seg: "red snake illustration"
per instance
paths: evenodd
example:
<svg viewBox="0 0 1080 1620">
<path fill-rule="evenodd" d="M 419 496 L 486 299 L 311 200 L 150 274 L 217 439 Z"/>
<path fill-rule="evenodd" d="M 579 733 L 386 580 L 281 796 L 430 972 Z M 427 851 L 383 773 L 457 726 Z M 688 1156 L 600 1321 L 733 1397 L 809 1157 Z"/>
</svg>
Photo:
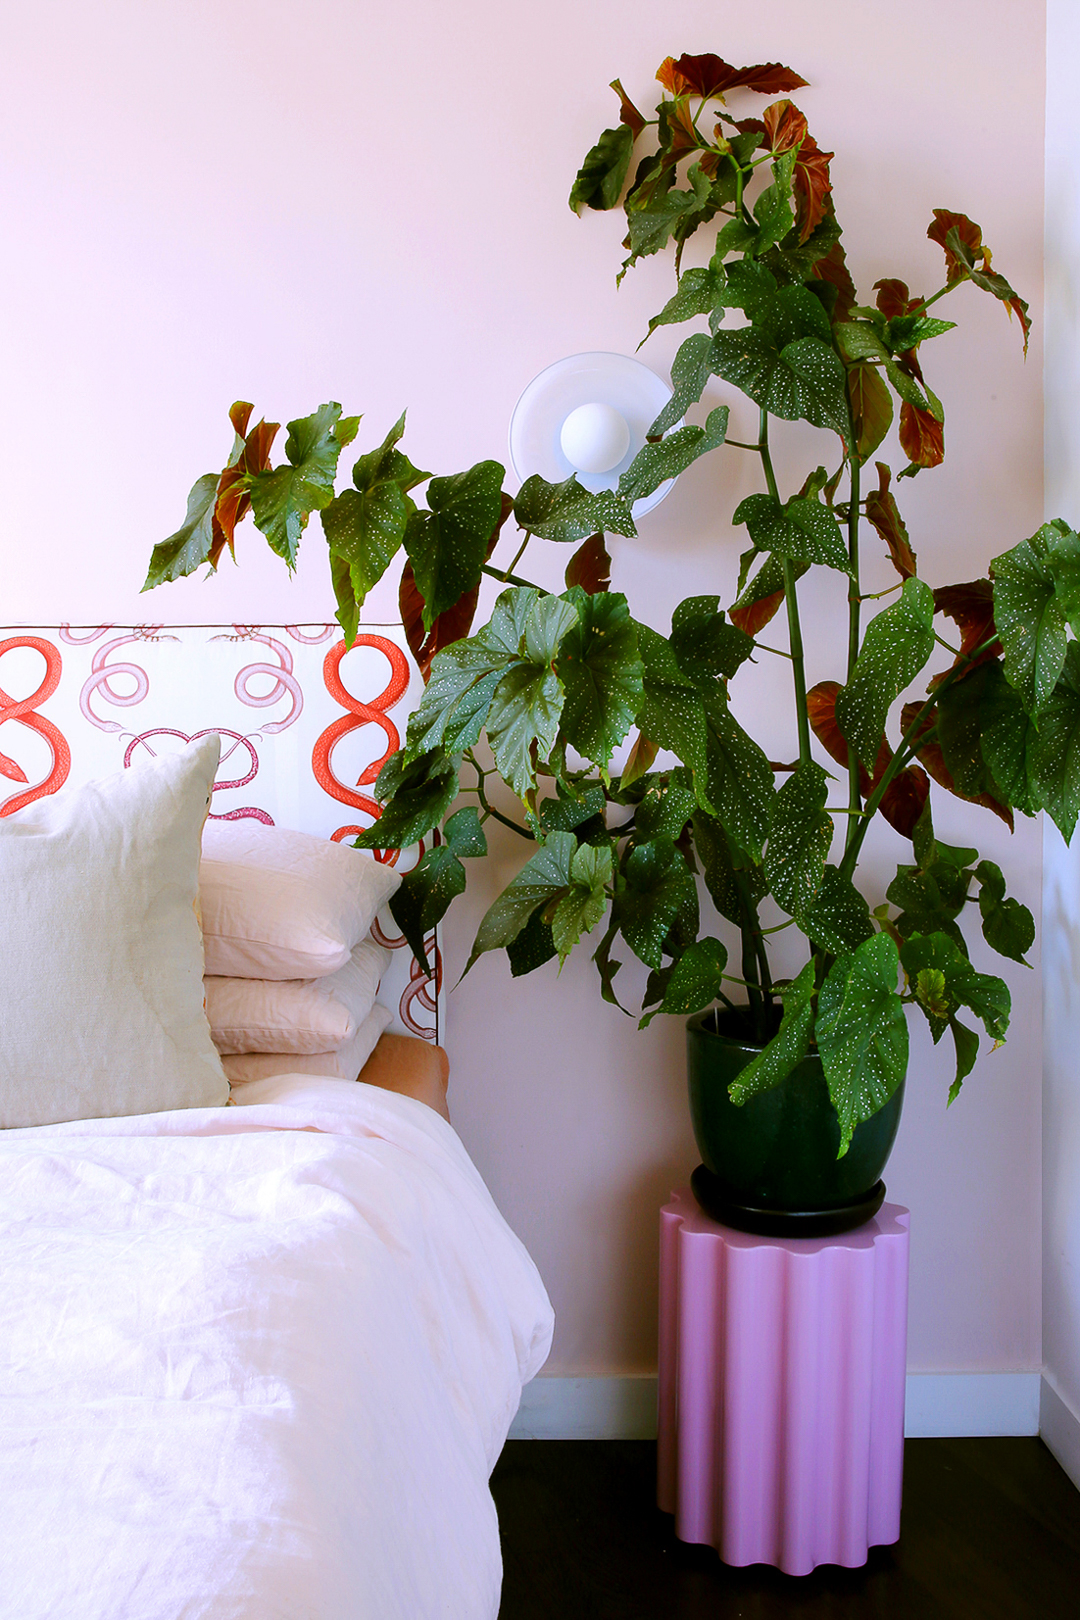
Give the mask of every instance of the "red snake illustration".
<svg viewBox="0 0 1080 1620">
<path fill-rule="evenodd" d="M 56 726 L 35 710 L 57 690 L 63 665 L 59 649 L 49 641 L 33 636 L 14 636 L 0 642 L 0 659 L 6 652 L 19 648 L 30 648 L 41 654 L 46 666 L 41 685 L 28 697 L 16 700 L 0 687 L 0 724 L 16 720 L 45 739 L 51 749 L 52 769 L 44 781 L 10 797 L 0 807 L 0 816 L 8 816 L 39 798 L 54 793 L 62 786 L 70 771 L 71 757 L 68 742 Z M 0 775 L 18 783 L 27 783 L 28 779 L 20 766 L 5 754 L 0 753 Z"/>
</svg>

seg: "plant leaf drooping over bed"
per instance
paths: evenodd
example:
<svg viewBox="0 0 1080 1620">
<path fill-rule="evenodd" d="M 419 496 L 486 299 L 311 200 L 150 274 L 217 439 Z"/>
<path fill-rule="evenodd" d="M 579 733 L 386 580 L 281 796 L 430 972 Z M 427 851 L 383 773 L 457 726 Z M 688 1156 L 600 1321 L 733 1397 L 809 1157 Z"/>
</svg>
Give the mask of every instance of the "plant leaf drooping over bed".
<svg viewBox="0 0 1080 1620">
<path fill-rule="evenodd" d="M 402 548 L 401 619 L 427 685 L 405 741 L 375 784 L 383 817 L 357 841 L 371 850 L 429 842 L 461 793 L 471 797 L 404 880 L 391 908 L 421 962 L 424 936 L 466 885 L 465 861 L 486 854 L 485 821 L 509 823 L 529 846 L 524 865 L 483 918 L 469 961 L 505 948 L 515 977 L 568 954 L 590 935 L 603 999 L 616 1003 L 617 949 L 649 967 L 642 1021 L 742 999 L 762 1054 L 738 1076 L 736 1101 L 779 1084 L 810 1048 L 819 1051 L 846 1147 L 857 1124 L 883 1106 L 906 1072 L 909 1005 L 956 1048 L 951 1101 L 977 1058 L 981 1029 L 994 1045 L 1006 1036 L 1011 1002 L 1003 980 L 972 968 L 962 924 L 975 917 L 992 949 L 1023 963 L 1035 926 L 993 863 L 934 836 L 930 782 L 1004 819 L 1047 810 L 1068 840 L 1080 812 L 1080 537 L 1058 520 L 992 558 L 986 577 L 934 589 L 922 579 L 895 489 L 944 459 L 944 408 L 923 374 L 924 349 L 952 328 L 937 306 L 966 283 L 1000 300 L 1027 350 L 1028 307 L 994 267 L 977 224 L 938 208 L 926 234 L 943 249 L 942 281 L 925 295 L 884 276 L 862 302 L 847 268 L 826 153 L 788 96 L 806 81 L 779 63 L 737 69 L 711 54 L 661 64 L 662 100 L 648 120 L 614 80 L 621 113 L 586 156 L 569 196 L 574 210 L 625 208 L 624 273 L 645 255 L 674 254 L 675 293 L 648 326 L 691 324 L 672 366 L 673 397 L 615 490 L 591 494 L 573 477 L 555 486 L 533 475 L 512 498 L 494 460 L 444 478 L 418 470 L 399 448 L 405 418 L 354 464 L 351 487 L 333 493 L 338 457 L 358 430 L 334 403 L 289 426 L 285 464 L 269 464 L 275 425 L 249 426 L 251 406 L 233 406 L 234 446 L 226 469 L 196 482 L 183 528 L 155 549 L 147 586 L 217 562 L 245 511 L 291 568 L 310 511 L 319 510 L 330 553 L 340 623 L 351 642 L 365 597 Z M 745 547 L 735 602 L 704 593 L 681 602 L 666 635 L 638 620 L 610 581 L 618 537 L 636 534 L 632 504 L 706 454 L 756 455 L 763 485 L 730 515 Z M 789 758 L 774 763 L 733 715 L 728 690 L 778 614 L 786 620 L 793 704 Z M 810 569 L 825 570 L 846 633 L 846 658 L 810 685 L 800 628 L 799 583 Z M 854 880 L 866 830 L 879 813 L 911 847 L 873 913 Z M 817 462 L 798 489 L 780 490 L 769 446 L 775 422 L 807 422 L 821 434 Z M 702 426 L 674 427 L 716 377 L 758 408 L 757 439 L 725 449 L 728 407 L 711 410 Z M 773 978 L 761 907 L 767 898 L 805 938 L 807 961 L 792 981 Z M 569 548 L 563 594 L 544 591 L 517 573 L 525 547 L 539 540 Z M 861 593 L 860 549 L 881 544 L 898 578 L 882 603 Z M 740 932 L 739 958 L 700 926 L 699 878 L 718 912 Z M 488 623 L 470 635 L 484 574 L 505 585 Z M 896 418 L 906 463 L 897 473 L 874 456 Z M 711 233 L 709 263 L 681 269 L 684 243 L 703 227 Z M 492 805 L 486 785 L 497 774 L 521 803 L 518 817 Z M 737 93 L 768 99 L 760 116 L 735 116 L 727 101 Z M 491 560 L 511 517 L 518 531 L 507 566 Z"/>
</svg>

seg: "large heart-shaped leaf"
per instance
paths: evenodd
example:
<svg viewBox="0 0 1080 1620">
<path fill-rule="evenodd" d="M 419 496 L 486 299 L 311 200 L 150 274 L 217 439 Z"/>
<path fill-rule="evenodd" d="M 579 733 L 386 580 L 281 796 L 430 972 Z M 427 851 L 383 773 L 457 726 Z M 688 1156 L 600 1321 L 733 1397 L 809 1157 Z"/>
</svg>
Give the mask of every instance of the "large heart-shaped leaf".
<svg viewBox="0 0 1080 1620">
<path fill-rule="evenodd" d="M 733 1103 L 740 1107 L 750 1098 L 772 1089 L 783 1082 L 808 1053 L 814 1023 L 813 998 L 815 987 L 815 961 L 810 959 L 783 995 L 783 1010 L 780 1028 L 772 1039 L 751 1062 L 742 1069 L 730 1086 L 730 1096 Z"/>
<path fill-rule="evenodd" d="M 408 763 L 403 750 L 399 750 L 383 767 L 375 785 L 376 796 L 385 806 L 379 819 L 356 839 L 356 847 L 371 849 L 406 848 L 417 842 L 441 822 L 459 791 L 457 760 L 449 756 L 440 748 L 435 748 Z"/>
<path fill-rule="evenodd" d="M 640 1019 L 639 1028 L 645 1028 L 659 1012 L 685 1017 L 699 1011 L 715 1000 L 720 991 L 728 956 L 727 948 L 716 938 L 708 936 L 690 945 L 666 972 L 661 1004 Z"/>
<path fill-rule="evenodd" d="M 661 966 L 663 944 L 678 922 L 681 933 L 691 942 L 696 935 L 698 924 L 698 902 L 694 880 L 683 856 L 670 839 L 660 838 L 634 846 L 624 864 L 622 883 L 617 892 L 613 916 L 630 947 L 640 959 L 656 970 Z"/>
<path fill-rule="evenodd" d="M 514 502 L 514 515 L 520 528 L 539 537 L 561 543 L 576 543 L 596 533 L 610 532 L 633 538 L 636 531 L 629 505 L 617 491 L 605 490 L 593 493 L 585 489 L 573 475 L 561 484 L 550 484 L 536 473 L 525 481 Z"/>
<path fill-rule="evenodd" d="M 729 413 L 726 405 L 709 412 L 705 427 L 687 426 L 654 443 L 646 442 L 619 480 L 618 495 L 630 504 L 651 494 L 666 480 L 677 477 L 697 459 L 722 444 L 726 434 Z"/>
<path fill-rule="evenodd" d="M 1004 663 L 1006 677 L 1018 690 L 1029 712 L 1036 716 L 1053 693 L 1064 664 L 1067 643 L 1065 614 L 1057 597 L 1054 575 L 1047 558 L 1047 537 L 1045 528 L 993 560 L 991 567 L 994 589 L 994 619 L 1005 654 Z"/>
<path fill-rule="evenodd" d="M 933 593 L 925 583 L 914 577 L 904 581 L 900 598 L 873 619 L 868 625 L 851 680 L 837 695 L 835 715 L 845 737 L 867 768 L 873 770 L 889 710 L 896 698 L 926 664 L 934 647 L 933 618 Z"/>
<path fill-rule="evenodd" d="M 761 749 L 733 717 L 720 692 L 705 698 L 707 722 L 707 790 L 710 803 L 705 808 L 713 809 L 731 839 L 758 861 L 770 829 L 775 792 L 772 768 Z"/>
<path fill-rule="evenodd" d="M 760 408 L 786 420 L 805 420 L 816 426 L 836 431 L 846 441 L 849 429 L 845 368 L 831 345 L 814 336 L 803 337 L 778 350 L 768 337 L 753 327 L 739 329 L 718 331 L 714 337 L 708 361 L 709 369 L 747 394 Z"/>
<path fill-rule="evenodd" d="M 178 579 L 191 573 L 209 559 L 213 542 L 213 522 L 219 478 L 218 473 L 208 473 L 199 478 L 189 492 L 185 520 L 180 529 L 154 547 L 143 591 L 151 589 L 162 583 Z"/>
<path fill-rule="evenodd" d="M 746 524 L 755 547 L 760 551 L 772 552 L 796 562 L 822 564 L 850 573 L 850 563 L 842 532 L 836 519 L 829 508 L 815 499 L 796 497 L 783 506 L 771 495 L 760 493 L 745 498 L 733 513 L 733 523 Z"/>
<path fill-rule="evenodd" d="M 428 511 L 414 511 L 407 520 L 404 541 L 417 585 L 424 600 L 424 628 L 430 630 L 435 620 L 478 583 L 491 537 L 503 520 L 502 483 L 505 469 L 496 461 L 484 461 L 461 473 L 449 477 L 433 478 L 427 488 Z"/>
<path fill-rule="evenodd" d="M 643 694 L 643 666 L 637 645 L 637 638 L 624 595 L 612 592 L 590 595 L 577 586 L 566 594 L 577 611 L 577 622 L 567 632 L 559 647 L 556 668 L 566 692 L 561 722 L 567 740 L 582 756 L 606 768 L 615 747 L 623 741 L 641 705 Z"/>
<path fill-rule="evenodd" d="M 607 887 L 612 881 L 612 857 L 610 846 L 591 847 L 583 844 L 573 854 L 569 870 L 570 885 L 567 893 L 558 900 L 551 920 L 552 938 L 562 964 L 582 935 L 592 932 L 603 916 L 608 904 Z"/>
<path fill-rule="evenodd" d="M 273 550 L 294 568 L 301 534 L 311 512 L 325 508 L 331 502 L 339 455 L 350 434 L 338 435 L 341 405 L 330 401 L 308 417 L 289 422 L 285 451 L 289 465 L 257 473 L 249 481 L 253 519 Z"/>
<path fill-rule="evenodd" d="M 833 835 L 833 820 L 824 810 L 828 789 L 829 776 L 817 762 L 807 761 L 800 764 L 776 794 L 765 859 L 765 873 L 772 894 L 786 913 L 799 919 L 807 914 L 822 882 Z"/>
<path fill-rule="evenodd" d="M 480 924 L 465 971 L 469 971 L 479 956 L 490 950 L 509 946 L 527 925 L 535 912 L 568 889 L 571 882 L 571 864 L 578 847 L 572 832 L 551 832 L 537 851 L 489 908 Z"/>
<path fill-rule="evenodd" d="M 1071 642 L 1068 647 L 1061 678 L 1040 711 L 1038 732 L 1030 739 L 1028 757 L 1031 784 L 1035 797 L 1049 813 L 1067 842 L 1071 839 L 1080 811 L 1080 643 Z"/>
<path fill-rule="evenodd" d="M 888 934 L 878 932 L 852 952 L 837 957 L 819 992 L 816 1037 L 828 1087 L 841 1127 L 840 1158 L 846 1153 L 857 1125 L 881 1109 L 905 1076 L 908 1056 L 908 1032 L 903 1006 L 897 991 L 898 949 Z"/>
</svg>

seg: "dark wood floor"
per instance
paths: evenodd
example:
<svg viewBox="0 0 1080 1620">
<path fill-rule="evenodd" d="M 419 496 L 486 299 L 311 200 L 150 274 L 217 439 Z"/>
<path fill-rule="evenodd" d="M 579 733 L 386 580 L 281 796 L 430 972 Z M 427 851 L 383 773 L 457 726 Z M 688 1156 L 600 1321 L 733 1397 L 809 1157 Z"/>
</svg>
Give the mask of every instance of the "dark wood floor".
<svg viewBox="0 0 1080 1620">
<path fill-rule="evenodd" d="M 509 1441 L 491 1481 L 501 1523 L 505 1570 L 501 1620 L 770 1620 L 777 1615 L 806 1620 L 1080 1620 L 1080 1495 L 1040 1440 L 1034 1439 L 910 1440 L 906 1445 L 902 1540 L 893 1548 L 874 1549 L 862 1570 L 823 1567 L 801 1579 L 759 1565 L 740 1570 L 723 1566 L 713 1549 L 682 1544 L 674 1536 L 672 1519 L 655 1508 L 655 1444 L 648 1442 Z"/>
</svg>

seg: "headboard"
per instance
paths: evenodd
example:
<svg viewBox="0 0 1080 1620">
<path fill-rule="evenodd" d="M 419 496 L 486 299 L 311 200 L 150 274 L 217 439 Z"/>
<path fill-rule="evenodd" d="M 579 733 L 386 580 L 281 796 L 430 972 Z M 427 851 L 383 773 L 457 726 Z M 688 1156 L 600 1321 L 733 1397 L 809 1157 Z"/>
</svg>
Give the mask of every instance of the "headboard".
<svg viewBox="0 0 1080 1620">
<path fill-rule="evenodd" d="M 0 817 L 36 798 L 126 767 L 141 754 L 162 752 L 210 730 L 222 734 L 222 757 L 210 814 L 228 819 L 251 817 L 339 840 L 351 837 L 380 813 L 370 791 L 382 762 L 399 747 L 408 717 L 423 689 L 399 625 L 365 625 L 348 652 L 337 625 L 102 625 L 94 626 L 0 627 Z M 393 1028 L 434 1041 L 439 1039 L 441 963 L 436 941 L 427 948 L 436 972 L 423 976 L 386 911 L 376 927 L 395 954 L 378 999 L 394 1009 Z"/>
</svg>

